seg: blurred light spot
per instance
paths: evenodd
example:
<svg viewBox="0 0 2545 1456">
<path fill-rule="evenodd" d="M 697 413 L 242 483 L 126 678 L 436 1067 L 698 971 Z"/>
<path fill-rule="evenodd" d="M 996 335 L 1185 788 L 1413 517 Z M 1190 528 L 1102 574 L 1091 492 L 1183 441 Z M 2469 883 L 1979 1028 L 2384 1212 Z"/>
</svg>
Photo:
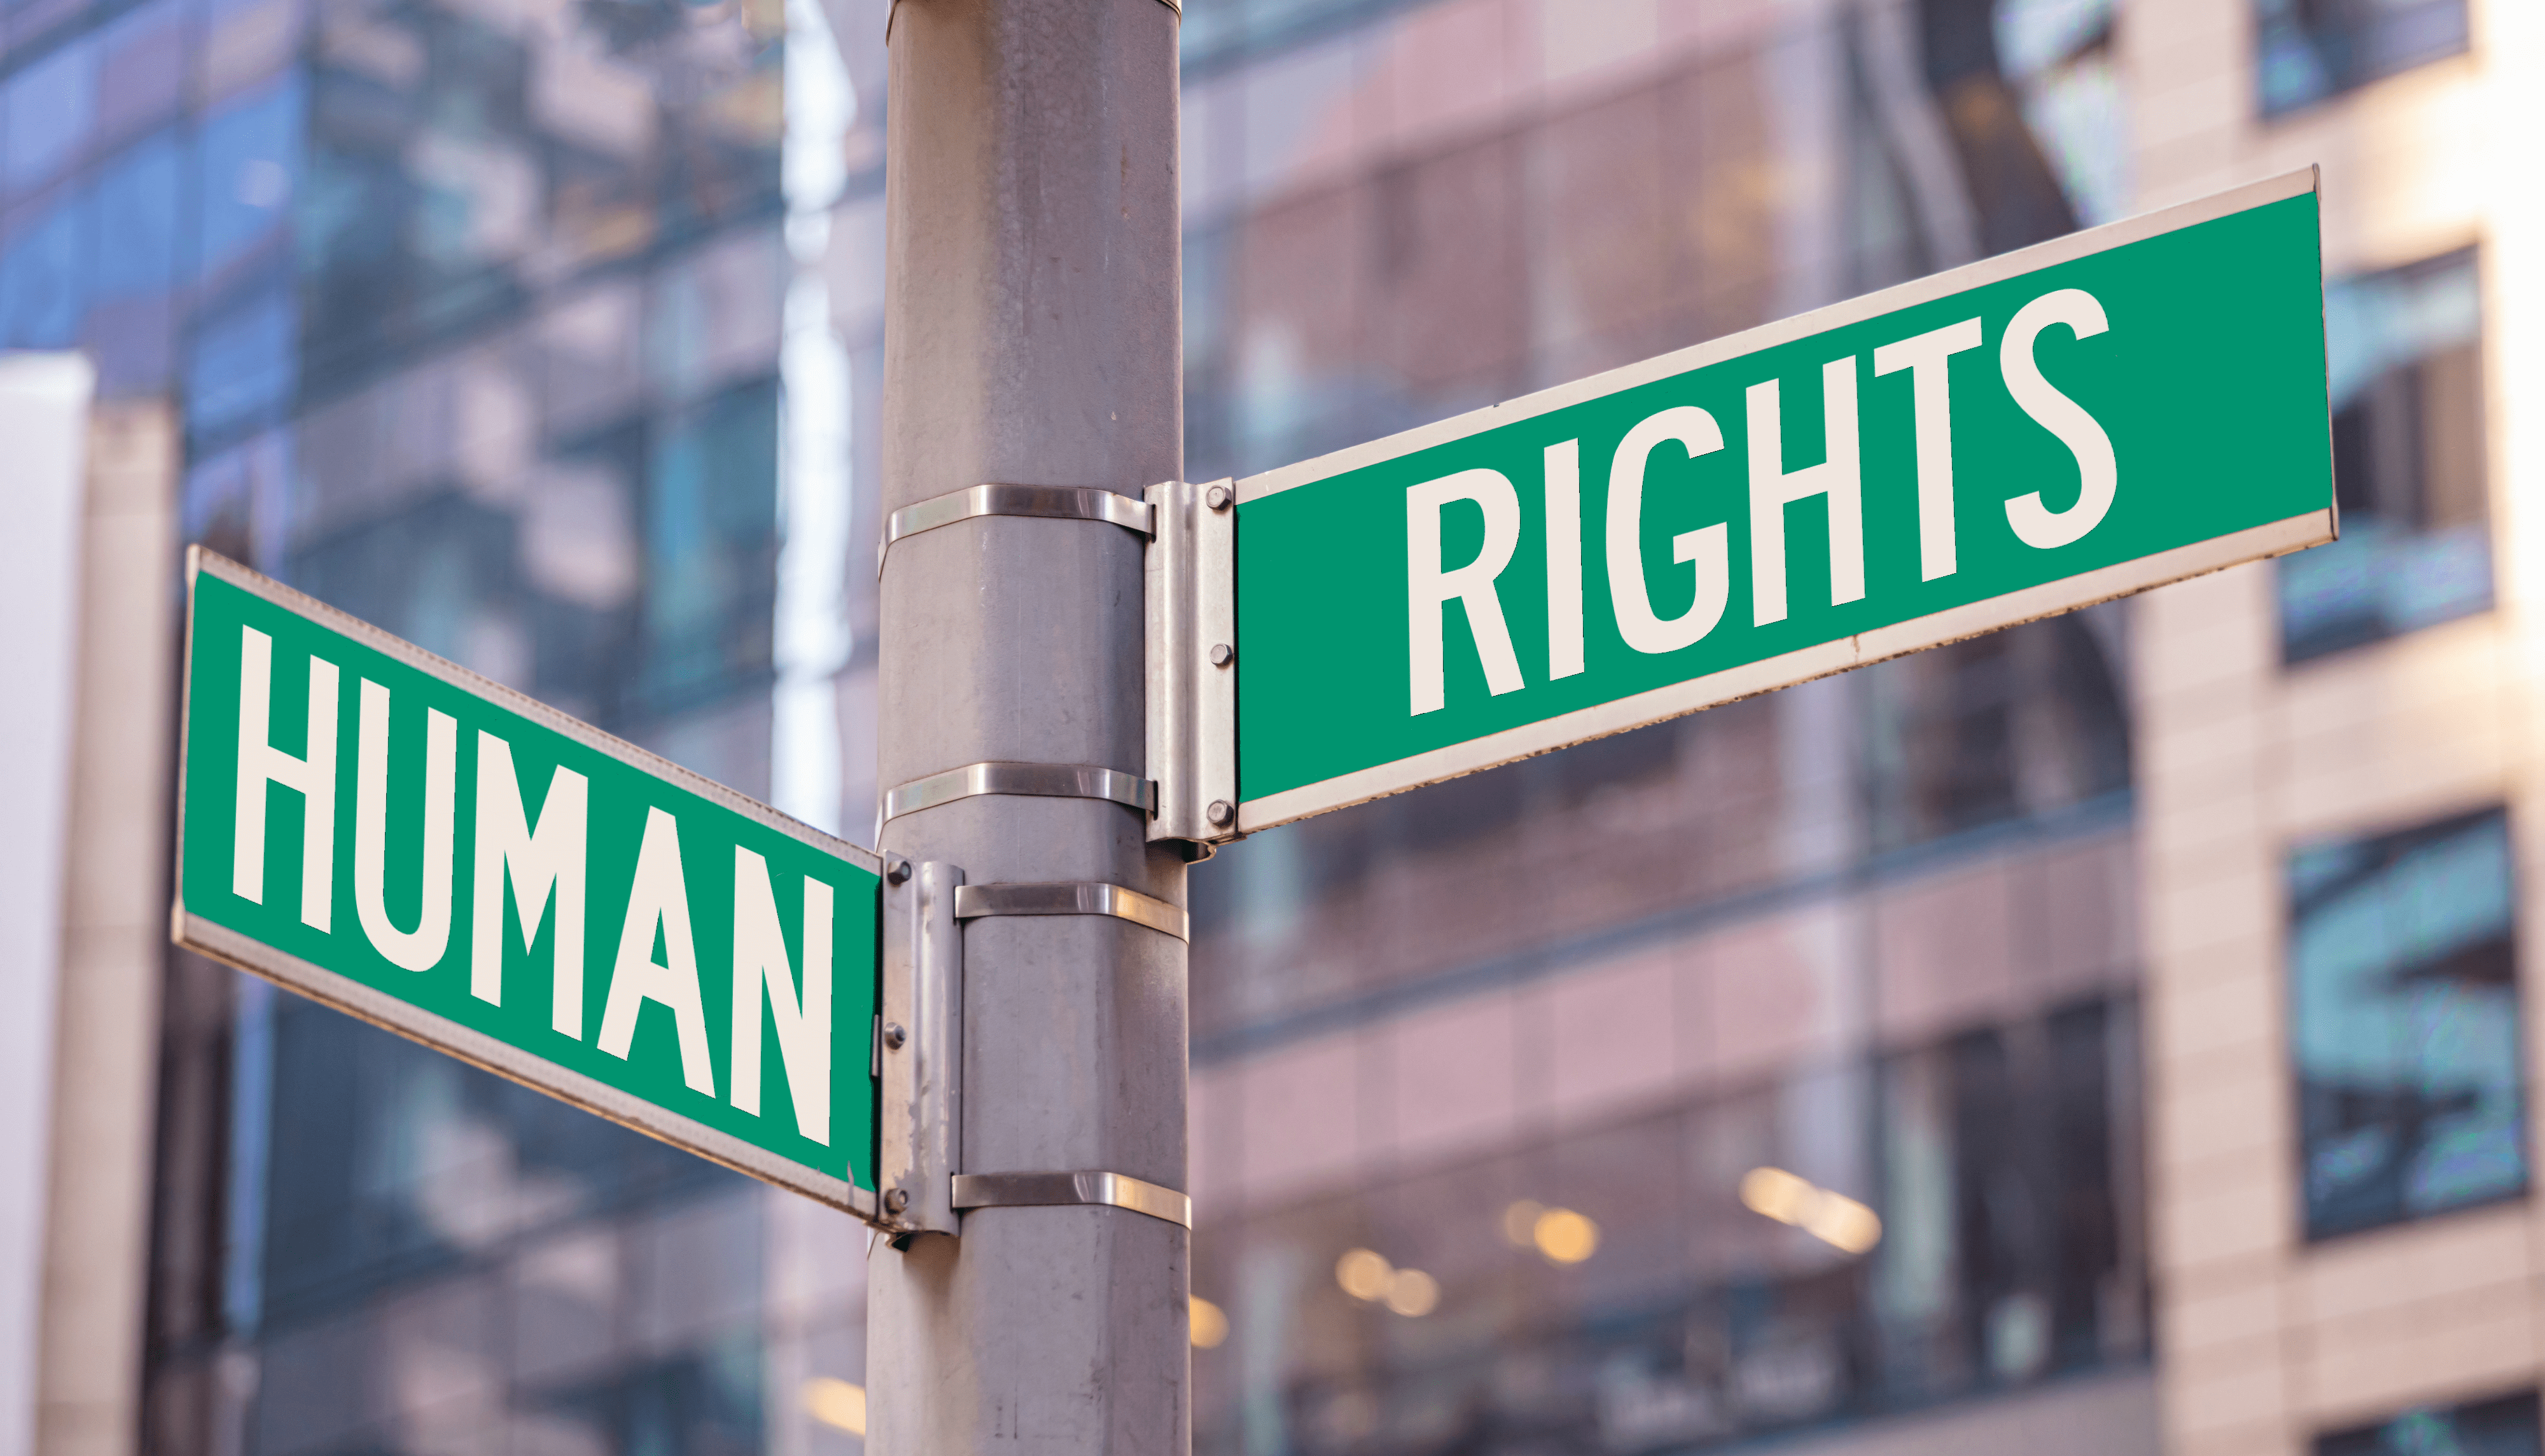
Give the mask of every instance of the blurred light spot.
<svg viewBox="0 0 2545 1456">
<path fill-rule="evenodd" d="M 1504 1239 L 1515 1248 L 1523 1249 L 1533 1248 L 1537 1223 L 1546 1208 L 1534 1200 L 1522 1199 L 1509 1205 L 1502 1216 L 1501 1226 Z"/>
<path fill-rule="evenodd" d="M 1801 1210 L 1817 1190 L 1809 1181 L 1775 1167 L 1761 1167 L 1753 1170 L 1743 1177 L 1739 1190 L 1741 1201 L 1753 1211 L 1786 1224 L 1799 1224 Z"/>
<path fill-rule="evenodd" d="M 1437 1281 L 1428 1273 L 1415 1269 L 1397 1270 L 1388 1280 L 1385 1296 L 1386 1307 L 1395 1314 L 1410 1318 L 1419 1318 L 1429 1314 L 1438 1305 L 1439 1291 Z"/>
<path fill-rule="evenodd" d="M 816 1377 L 805 1382 L 800 1395 L 804 1409 L 816 1420 L 851 1434 L 862 1436 L 866 1433 L 867 1397 L 863 1387 L 834 1377 Z"/>
<path fill-rule="evenodd" d="M 1882 1229 L 1879 1217 L 1863 1203 L 1814 1184 L 1796 1174 L 1771 1167 L 1761 1167 L 1744 1175 L 1740 1187 L 1741 1201 L 1750 1209 L 1771 1219 L 1800 1228 L 1824 1242 L 1851 1254 L 1866 1253 L 1880 1241 Z"/>
<path fill-rule="evenodd" d="M 1364 1301 L 1376 1301 L 1387 1295 L 1394 1272 L 1388 1260 L 1374 1252 L 1364 1249 L 1354 1249 L 1342 1255 L 1336 1265 L 1336 1278 L 1340 1287 L 1354 1298 Z"/>
<path fill-rule="evenodd" d="M 289 199 L 291 188 L 290 175 L 282 164 L 269 159 L 257 158 L 245 162 L 239 170 L 236 189 L 237 201 L 246 205 L 260 209 L 277 207 Z"/>
<path fill-rule="evenodd" d="M 1599 1243 L 1599 1226 L 1586 1215 L 1566 1208 L 1552 1208 L 1544 1211 L 1535 1219 L 1531 1231 L 1531 1242 L 1544 1257 L 1558 1264 L 1582 1263 L 1596 1253 Z"/>
<path fill-rule="evenodd" d="M 1190 1335 L 1191 1344 L 1197 1348 L 1208 1349 L 1218 1347 L 1227 1337 L 1229 1327 L 1225 1312 L 1212 1301 L 1193 1296 L 1190 1300 Z"/>
</svg>

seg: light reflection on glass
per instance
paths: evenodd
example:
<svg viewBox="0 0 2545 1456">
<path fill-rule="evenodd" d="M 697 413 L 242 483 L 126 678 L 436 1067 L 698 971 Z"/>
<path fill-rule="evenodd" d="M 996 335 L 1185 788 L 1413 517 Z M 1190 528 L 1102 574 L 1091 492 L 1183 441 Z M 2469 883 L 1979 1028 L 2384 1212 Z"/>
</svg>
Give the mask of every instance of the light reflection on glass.
<svg viewBox="0 0 2545 1456">
<path fill-rule="evenodd" d="M 802 1389 L 802 1403 L 805 1410 L 816 1421 L 853 1435 L 865 1435 L 867 1419 L 867 1394 L 863 1387 L 838 1378 L 824 1376 L 807 1380 Z"/>
<path fill-rule="evenodd" d="M 1741 1201 L 1753 1211 L 1782 1223 L 1798 1227 L 1819 1240 L 1851 1254 L 1867 1253 L 1881 1239 L 1881 1219 L 1863 1203 L 1816 1185 L 1794 1173 L 1773 1167 L 1760 1167 L 1745 1174 L 1740 1186 Z"/>
</svg>

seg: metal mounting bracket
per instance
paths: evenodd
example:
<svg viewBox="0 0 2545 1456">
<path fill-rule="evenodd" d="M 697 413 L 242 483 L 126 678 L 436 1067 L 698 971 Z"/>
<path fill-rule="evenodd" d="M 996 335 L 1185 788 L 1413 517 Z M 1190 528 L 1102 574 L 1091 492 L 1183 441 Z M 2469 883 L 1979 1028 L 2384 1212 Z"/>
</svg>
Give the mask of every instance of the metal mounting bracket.
<svg viewBox="0 0 2545 1456">
<path fill-rule="evenodd" d="M 896 16 L 901 0 L 892 0 L 888 9 L 885 30 L 886 40 L 890 40 L 892 20 Z M 1159 0 L 1181 20 L 1182 14 L 1182 0 Z"/>
<path fill-rule="evenodd" d="M 1116 802 L 1153 815 L 1157 799 L 1153 782 L 1120 770 L 1086 765 L 1047 765 L 1011 762 L 984 762 L 937 773 L 892 788 L 882 796 L 882 821 L 969 796 L 1004 795 L 1094 798 Z"/>
<path fill-rule="evenodd" d="M 1190 1229 L 1191 1225 L 1190 1198 L 1184 1193 L 1128 1175 L 1105 1172 L 957 1174 L 952 1180 L 952 1202 L 958 1210 L 994 1207 L 1097 1205 L 1119 1207 Z"/>
<path fill-rule="evenodd" d="M 1189 917 L 1185 910 L 1164 900 L 1118 885 L 1093 881 L 1065 881 L 962 885 L 955 891 L 953 914 L 957 920 L 1004 916 L 1103 915 L 1119 918 L 1182 939 L 1189 939 Z"/>
<path fill-rule="evenodd" d="M 982 483 L 903 507 L 888 515 L 878 551 L 879 575 L 892 545 L 902 538 L 969 519 L 995 516 L 1098 522 L 1117 526 L 1143 536 L 1154 534 L 1154 509 L 1143 501 L 1108 489 Z"/>
<path fill-rule="evenodd" d="M 1156 784 L 1157 807 L 1147 835 L 1151 841 L 1179 840 L 1209 849 L 1237 838 L 1238 773 L 1236 753 L 1238 649 L 1234 597 L 1236 507 L 1233 479 L 1205 484 L 1176 481 L 1151 486 L 1146 494 L 1156 513 L 1156 528 L 1144 562 L 1148 766 Z"/>
<path fill-rule="evenodd" d="M 951 1197 L 952 1173 L 960 1164 L 963 986 L 962 940 L 955 908 L 965 872 L 954 865 L 888 855 L 884 879 L 881 1010 L 877 1030 L 879 1070 L 878 1223 L 896 1236 L 958 1232 L 959 1215 Z"/>
</svg>

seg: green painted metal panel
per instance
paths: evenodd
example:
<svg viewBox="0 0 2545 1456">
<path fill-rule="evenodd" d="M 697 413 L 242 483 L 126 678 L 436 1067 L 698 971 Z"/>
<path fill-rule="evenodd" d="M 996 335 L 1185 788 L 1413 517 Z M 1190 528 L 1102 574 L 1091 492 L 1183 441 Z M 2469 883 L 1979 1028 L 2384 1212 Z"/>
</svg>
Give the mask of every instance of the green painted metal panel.
<svg viewBox="0 0 2545 1456">
<path fill-rule="evenodd" d="M 1259 828 L 2248 559 L 2313 545 L 2335 535 L 2317 200 L 2311 171 L 1981 264 L 1238 483 L 1241 827 Z M 1830 460 L 1834 426 L 1857 433 L 1859 531 L 1824 477 L 1795 480 L 1782 507 L 1775 478 Z M 1950 460 L 1949 503 L 1935 490 L 1938 458 Z M 1431 696 L 1425 637 L 1441 643 Z M 1770 571 L 1779 561 L 1785 578 L 1780 616 Z M 1621 507 L 1640 467 L 1639 511 Z M 1783 551 L 1759 548 L 1780 524 Z"/>
<path fill-rule="evenodd" d="M 862 1214 L 873 1213 L 876 1134 L 869 1038 L 877 1001 L 879 867 L 875 857 L 200 549 L 192 556 L 175 934 L 180 942 L 728 1165 Z M 736 1074 L 756 1039 L 757 1076 Z"/>
</svg>

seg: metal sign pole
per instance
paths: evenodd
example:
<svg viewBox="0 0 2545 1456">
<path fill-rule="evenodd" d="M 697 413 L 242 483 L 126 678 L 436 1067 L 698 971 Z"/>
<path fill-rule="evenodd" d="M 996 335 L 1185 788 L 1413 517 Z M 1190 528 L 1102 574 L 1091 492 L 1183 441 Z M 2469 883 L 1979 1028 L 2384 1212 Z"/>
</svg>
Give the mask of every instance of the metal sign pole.
<svg viewBox="0 0 2545 1456">
<path fill-rule="evenodd" d="M 1147 839 L 1158 803 L 1144 718 L 1143 553 L 1157 526 L 1146 488 L 1181 475 L 1177 10 L 1159 0 L 908 0 L 892 16 L 884 402 L 879 772 L 886 789 L 886 1014 L 873 1053 L 884 1078 L 882 1207 L 904 1231 L 869 1255 L 869 1450 L 885 1456 L 986 1451 L 1186 1453 L 1189 1449 L 1186 881 L 1183 847 Z M 897 1021 L 950 1000 L 959 1002 L 960 1028 Z M 960 1059 L 951 1097 L 935 1091 L 947 1057 Z"/>
</svg>

